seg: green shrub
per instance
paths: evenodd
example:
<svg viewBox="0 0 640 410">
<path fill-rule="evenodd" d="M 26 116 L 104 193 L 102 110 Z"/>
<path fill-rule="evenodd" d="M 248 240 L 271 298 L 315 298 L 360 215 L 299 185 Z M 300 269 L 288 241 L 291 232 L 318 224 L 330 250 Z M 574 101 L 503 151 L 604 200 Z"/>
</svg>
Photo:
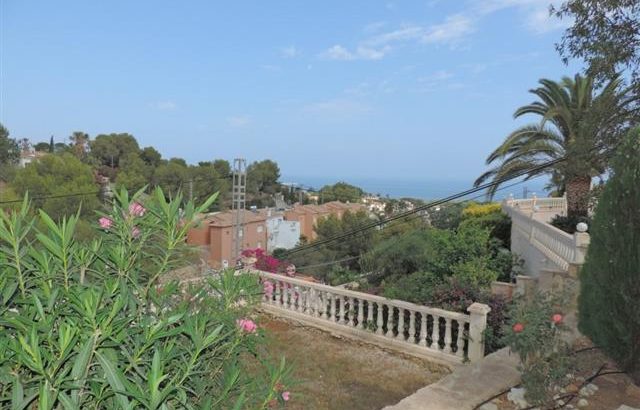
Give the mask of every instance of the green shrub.
<svg viewBox="0 0 640 410">
<path fill-rule="evenodd" d="M 435 288 L 441 281 L 437 276 L 429 272 L 415 272 L 411 274 L 392 277 L 383 282 L 383 296 L 388 298 L 402 300 L 422 304 L 432 300 Z"/>
<path fill-rule="evenodd" d="M 181 209 L 182 197 L 167 202 L 162 191 L 158 188 L 145 204 L 138 203 L 138 194 L 131 199 L 124 190 L 118 194 L 110 212 L 102 214 L 96 240 L 89 242 L 75 240 L 78 216 L 61 219 L 57 224 L 44 212 L 34 219 L 26 199 L 19 210 L 9 213 L 0 210 L 0 301 L 0 408 L 77 409 L 81 408 L 106 409 L 192 409 L 264 408 L 273 400 L 284 400 L 278 387 L 286 383 L 287 371 L 284 362 L 265 371 L 259 380 L 245 372 L 245 359 L 254 355 L 259 336 L 249 318 L 259 292 L 257 278 L 250 276 L 235 277 L 230 271 L 190 289 L 180 288 L 177 283 L 159 284 L 159 278 L 180 264 L 187 231 L 193 225 L 193 217 L 211 205 L 215 196 L 196 209 L 190 202 Z"/>
<path fill-rule="evenodd" d="M 579 329 L 618 362 L 621 368 L 633 375 L 636 382 L 640 382 L 640 165 L 640 129 L 636 129 L 627 136 L 620 147 L 617 156 L 614 160 L 612 173 L 600 198 L 590 230 L 591 240 L 586 260 L 581 272 L 581 290 L 579 298 Z"/>
</svg>

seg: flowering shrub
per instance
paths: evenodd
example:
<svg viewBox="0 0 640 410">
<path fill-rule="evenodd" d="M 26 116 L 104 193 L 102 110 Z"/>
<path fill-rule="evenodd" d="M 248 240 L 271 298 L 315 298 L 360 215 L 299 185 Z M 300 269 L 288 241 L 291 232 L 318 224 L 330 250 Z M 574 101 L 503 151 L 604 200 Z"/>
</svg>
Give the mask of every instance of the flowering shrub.
<svg viewBox="0 0 640 410">
<path fill-rule="evenodd" d="M 158 189 L 143 203 L 139 193 L 130 198 L 125 190 L 117 194 L 112 207 L 97 220 L 98 239 L 90 243 L 78 242 L 73 235 L 79 218 L 72 216 L 55 223 L 44 211 L 34 216 L 26 199 L 20 208 L 10 213 L 0 211 L 0 383 L 0 408 L 77 409 L 81 408 L 104 409 L 191 409 L 268 408 L 275 397 L 283 405 L 285 398 L 275 385 L 287 383 L 288 371 L 283 360 L 276 366 L 266 363 L 251 375 L 245 371 L 245 359 L 256 355 L 256 346 L 261 341 L 259 328 L 249 316 L 260 292 L 257 278 L 251 275 L 234 276 L 230 271 L 190 288 L 182 288 L 176 283 L 157 283 L 164 274 L 182 264 L 186 233 L 191 228 L 195 215 L 209 208 L 215 195 L 198 207 L 190 203 L 183 206 L 181 195 L 168 202 L 162 190 Z"/>
<path fill-rule="evenodd" d="M 510 322 L 505 326 L 504 335 L 504 341 L 513 351 L 519 355 L 521 361 L 522 383 L 526 390 L 526 399 L 531 403 L 537 405 L 544 405 L 553 402 L 553 387 L 563 381 L 571 364 L 571 357 L 568 344 L 562 338 L 564 315 L 561 308 L 562 298 L 552 298 L 546 293 L 537 293 L 530 300 L 520 299 L 514 304 L 509 312 Z"/>
<path fill-rule="evenodd" d="M 462 217 L 479 217 L 488 215 L 494 213 L 499 213 L 501 210 L 501 204 L 497 202 L 493 202 L 482 204 L 474 202 L 466 206 L 462 211 Z"/>
<path fill-rule="evenodd" d="M 242 251 L 241 255 L 246 258 L 255 258 L 256 260 L 254 264 L 255 269 L 272 273 L 277 273 L 285 271 L 287 267 L 287 264 L 276 258 L 272 256 L 267 254 L 264 250 L 260 248 L 254 249 L 247 249 Z"/>
</svg>

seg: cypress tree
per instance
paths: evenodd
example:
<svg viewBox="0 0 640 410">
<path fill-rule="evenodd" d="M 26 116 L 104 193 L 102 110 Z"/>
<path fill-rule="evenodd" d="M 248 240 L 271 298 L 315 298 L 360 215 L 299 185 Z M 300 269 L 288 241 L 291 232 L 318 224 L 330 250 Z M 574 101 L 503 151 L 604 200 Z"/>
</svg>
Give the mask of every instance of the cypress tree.
<svg viewBox="0 0 640 410">
<path fill-rule="evenodd" d="M 623 141 L 612 164 L 612 173 L 599 200 L 590 231 L 591 239 L 586 260 L 580 275 L 581 291 L 579 298 L 579 329 L 619 364 L 621 368 L 631 374 L 636 383 L 640 383 L 640 127 L 630 132 Z"/>
<path fill-rule="evenodd" d="M 50 141 L 49 152 L 52 153 L 53 153 L 55 149 L 54 140 L 53 136 L 51 136 Z"/>
</svg>

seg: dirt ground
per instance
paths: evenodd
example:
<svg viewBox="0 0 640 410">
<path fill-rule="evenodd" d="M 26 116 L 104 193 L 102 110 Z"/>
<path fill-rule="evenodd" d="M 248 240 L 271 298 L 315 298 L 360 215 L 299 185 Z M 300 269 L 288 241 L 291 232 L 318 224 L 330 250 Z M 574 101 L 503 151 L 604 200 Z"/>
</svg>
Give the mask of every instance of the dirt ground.
<svg viewBox="0 0 640 410">
<path fill-rule="evenodd" d="M 395 354 L 373 346 L 335 337 L 328 333 L 311 328 L 301 327 L 288 322 L 265 316 L 260 319 L 260 325 L 266 329 L 268 343 L 266 347 L 274 357 L 286 356 L 287 362 L 294 365 L 293 377 L 300 383 L 292 388 L 291 400 L 287 405 L 287 409 L 324 410 L 374 410 L 395 403 L 419 389 L 440 379 L 450 372 L 446 367 L 415 358 Z"/>
<path fill-rule="evenodd" d="M 583 410 L 616 410 L 623 404 L 635 408 L 640 408 L 640 387 L 635 385 L 625 373 L 608 374 L 596 377 L 590 382 L 597 386 L 598 390 L 591 396 L 581 396 L 576 392 L 584 384 L 588 382 L 584 381 L 597 373 L 617 372 L 616 364 L 609 359 L 599 350 L 594 348 L 587 342 L 583 342 L 576 345 L 576 350 L 580 351 L 576 356 L 576 367 L 572 369 L 573 381 L 563 388 L 566 393 L 561 392 L 565 405 L 561 407 L 560 403 L 556 403 L 557 408 L 569 409 L 573 408 Z M 497 405 L 499 410 L 512 410 L 518 408 L 506 399 L 508 395 L 504 394 L 492 402 Z M 577 404 L 581 398 L 586 400 L 588 404 L 584 407 Z"/>
</svg>

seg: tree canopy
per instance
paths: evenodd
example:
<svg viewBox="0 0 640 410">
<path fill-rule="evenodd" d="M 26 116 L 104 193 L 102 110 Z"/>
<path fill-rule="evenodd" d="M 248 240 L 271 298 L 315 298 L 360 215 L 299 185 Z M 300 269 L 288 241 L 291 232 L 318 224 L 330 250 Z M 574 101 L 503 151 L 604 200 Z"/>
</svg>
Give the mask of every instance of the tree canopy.
<svg viewBox="0 0 640 410">
<path fill-rule="evenodd" d="M 68 153 L 50 154 L 17 170 L 11 185 L 18 195 L 23 196 L 28 193 L 33 200 L 34 206 L 42 209 L 55 219 L 68 215 L 74 214 L 81 208 L 81 215 L 92 215 L 99 205 L 98 195 L 99 187 L 95 182 L 93 172 L 90 166 L 83 163 L 73 155 Z M 70 194 L 84 194 L 64 197 L 39 199 L 44 196 L 62 196 Z"/>
<path fill-rule="evenodd" d="M 570 58 L 580 59 L 586 62 L 588 74 L 600 81 L 613 78 L 622 71 L 627 71 L 630 77 L 636 81 L 640 80 L 640 0 L 571 0 L 563 2 L 558 8 L 552 8 L 552 12 L 559 17 L 573 22 L 566 30 L 560 42 L 556 46 L 566 64 Z"/>
<path fill-rule="evenodd" d="M 364 194 L 364 191 L 359 187 L 343 182 L 339 182 L 333 185 L 326 185 L 320 189 L 319 193 L 322 203 L 333 201 L 350 202 L 358 202 Z"/>
</svg>

